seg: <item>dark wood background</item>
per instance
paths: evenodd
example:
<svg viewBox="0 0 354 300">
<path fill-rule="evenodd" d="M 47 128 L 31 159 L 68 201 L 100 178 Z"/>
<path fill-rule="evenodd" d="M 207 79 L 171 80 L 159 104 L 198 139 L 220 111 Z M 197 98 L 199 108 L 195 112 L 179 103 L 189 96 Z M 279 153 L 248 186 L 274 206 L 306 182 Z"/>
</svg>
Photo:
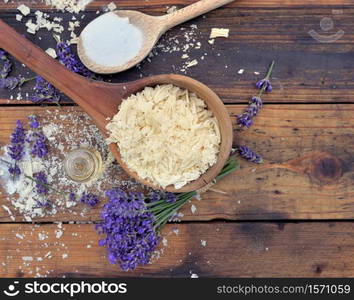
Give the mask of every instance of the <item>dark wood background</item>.
<svg viewBox="0 0 354 300">
<path fill-rule="evenodd" d="M 231 118 L 242 110 L 254 91 L 254 83 L 263 75 L 272 59 L 277 61 L 273 76 L 274 92 L 264 97 L 265 107 L 252 128 L 242 133 L 235 132 L 235 142 L 247 144 L 265 157 L 265 165 L 257 166 L 243 162 L 241 170 L 226 178 L 215 186 L 225 193 L 207 192 L 200 202 L 196 201 L 197 211 L 192 215 L 189 203 L 183 210 L 184 216 L 181 223 L 168 225 L 164 232 L 169 242 L 160 258 L 152 264 L 133 272 L 125 273 L 107 263 L 104 250 L 97 246 L 97 236 L 92 225 L 84 222 L 99 220 L 100 207 L 91 210 L 84 216 L 75 216 L 75 220 L 84 224 L 70 224 L 74 217 L 63 210 L 54 217 L 39 218 L 36 225 L 24 222 L 19 214 L 13 222 L 7 212 L 0 208 L 0 274 L 4 277 L 36 275 L 30 271 L 40 267 L 44 276 L 140 276 L 187 277 L 194 273 L 202 277 L 240 277 L 350 277 L 354 276 L 354 139 L 354 2 L 350 0 L 292 1 L 268 0 L 240 0 L 176 28 L 168 32 L 163 39 L 180 34 L 180 27 L 198 24 L 197 40 L 202 42 L 202 48 L 190 52 L 190 58 L 197 58 L 207 52 L 206 58 L 195 67 L 189 69 L 187 75 L 204 82 L 216 91 L 227 105 Z M 34 112 L 41 116 L 48 116 L 53 106 L 35 106 L 27 101 L 9 100 L 11 93 L 0 90 L 0 145 L 7 144 L 15 122 Z M 161 53 L 150 62 L 144 62 L 139 70 L 135 68 L 118 75 L 103 77 L 114 82 L 127 81 L 154 74 L 174 72 L 181 63 L 181 52 Z M 158 15 L 166 12 L 166 6 L 192 4 L 194 0 L 119 0 L 117 6 L 123 9 L 136 9 L 148 13 Z M 25 33 L 25 25 L 15 21 L 15 9 L 20 2 L 42 10 L 49 9 L 39 1 L 15 1 L 5 4 L 0 2 L 0 17 L 20 32 Z M 44 50 L 55 45 L 50 33 L 43 30 L 35 36 L 25 35 Z M 53 252 L 53 258 L 41 262 L 31 262 L 29 266 L 23 266 L 22 256 L 31 251 L 40 253 Z M 331 43 L 319 43 L 308 34 L 311 29 L 323 35 L 335 34 L 339 29 L 344 31 L 343 37 Z M 230 28 L 230 38 L 217 40 L 213 46 L 207 43 L 211 27 Z M 82 26 L 95 17 L 95 12 L 110 2 L 95 0 L 87 9 Z M 61 113 L 81 113 L 65 96 Z M 320 28 L 322 18 L 332 18 L 335 28 L 326 32 Z M 63 222 L 64 236 L 59 242 L 53 234 L 59 221 Z M 36 235 L 44 230 L 50 234 L 45 248 Z M 17 63 L 13 74 L 31 72 Z M 25 234 L 28 239 L 19 241 L 14 238 L 15 233 Z M 28 83 L 21 92 L 31 94 L 33 85 Z M 0 193 L 0 205 L 10 205 Z M 55 13 L 65 19 L 71 18 L 68 14 Z M 68 255 L 67 260 L 60 257 L 64 250 Z M 64 239 L 66 250 L 60 249 L 60 244 Z M 244 75 L 237 74 L 238 69 L 245 69 Z M 207 241 L 207 246 L 201 246 L 201 239 Z M 89 241 L 91 248 L 85 248 Z"/>
</svg>

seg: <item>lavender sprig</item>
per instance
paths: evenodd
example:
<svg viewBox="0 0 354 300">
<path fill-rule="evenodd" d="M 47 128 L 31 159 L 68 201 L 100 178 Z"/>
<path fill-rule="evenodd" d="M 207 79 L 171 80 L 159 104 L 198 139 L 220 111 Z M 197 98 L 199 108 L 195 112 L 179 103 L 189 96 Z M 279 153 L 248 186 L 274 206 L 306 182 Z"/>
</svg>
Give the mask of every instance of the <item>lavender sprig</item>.
<svg viewBox="0 0 354 300">
<path fill-rule="evenodd" d="M 248 147 L 246 146 L 241 146 L 237 148 L 237 149 L 241 157 L 251 162 L 253 162 L 259 164 L 263 163 L 263 158 L 255 152 Z"/>
<path fill-rule="evenodd" d="M 0 49 L 0 60 L 2 63 L 2 67 L 0 70 L 0 76 L 2 79 L 7 77 L 11 71 L 12 67 L 12 64 L 8 57 L 7 58 L 6 52 Z"/>
<path fill-rule="evenodd" d="M 99 234 L 103 234 L 106 236 L 98 242 L 100 246 L 106 246 L 108 254 L 108 259 L 110 263 L 119 265 L 123 271 L 133 270 L 139 265 L 145 265 L 149 263 L 153 253 L 157 247 L 160 237 L 156 232 L 154 227 L 155 217 L 151 212 L 145 210 L 145 205 L 144 198 L 138 196 L 133 193 L 126 193 L 119 189 L 107 190 L 106 195 L 109 199 L 108 203 L 104 207 L 101 215 L 102 219 L 101 223 L 97 224 L 96 228 Z"/>
<path fill-rule="evenodd" d="M 244 127 L 248 128 L 252 126 L 253 122 L 253 118 L 258 114 L 263 105 L 261 97 L 264 91 L 265 92 L 272 92 L 273 89 L 270 83 L 270 77 L 272 73 L 274 67 L 275 61 L 272 61 L 272 62 L 264 79 L 261 80 L 256 83 L 256 87 L 260 90 L 257 96 L 253 96 L 249 102 L 249 104 L 245 111 L 243 113 L 236 116 L 237 122 L 237 123 L 241 128 Z"/>
<path fill-rule="evenodd" d="M 95 78 L 95 74 L 85 67 L 83 64 L 77 57 L 73 52 L 69 44 L 65 42 L 61 41 L 58 40 L 56 36 L 54 36 L 57 42 L 56 51 L 57 49 L 58 58 L 61 63 L 68 69 L 71 71 L 91 79 Z"/>
<path fill-rule="evenodd" d="M 107 247 L 108 257 L 109 261 L 113 264 L 118 264 L 124 271 L 133 270 L 139 265 L 145 265 L 150 262 L 151 257 L 157 246 L 160 239 L 159 233 L 162 228 L 180 208 L 190 200 L 197 195 L 197 191 L 177 194 L 169 193 L 164 193 L 157 191 L 149 193 L 147 199 L 140 193 L 127 193 L 117 188 L 106 191 L 106 195 L 109 200 L 104 206 L 101 216 L 102 220 L 96 227 L 99 234 L 105 235 L 105 237 L 99 241 L 99 245 Z M 215 181 L 236 170 L 239 166 L 237 160 L 230 158 L 225 165 L 223 169 L 215 179 Z"/>
<path fill-rule="evenodd" d="M 21 170 L 19 168 L 17 164 L 23 157 L 25 154 L 24 148 L 25 146 L 25 140 L 26 134 L 22 124 L 20 120 L 16 120 L 16 126 L 12 134 L 11 135 L 10 144 L 7 151 L 8 155 L 13 159 L 15 163 L 8 168 L 9 173 L 13 176 L 13 179 L 17 176 L 21 174 Z"/>
<path fill-rule="evenodd" d="M 26 178 L 36 183 L 37 192 L 40 194 L 44 194 L 44 190 L 47 194 L 50 191 L 52 191 L 63 196 L 68 198 L 71 201 L 75 201 L 77 200 L 77 196 L 75 193 L 71 192 L 62 191 L 55 188 L 46 181 L 46 175 L 44 174 L 37 175 L 40 173 L 44 173 L 45 172 L 43 172 L 36 173 L 34 177 L 29 176 L 25 175 Z M 82 202 L 91 206 L 95 206 L 99 201 L 98 197 L 96 195 L 83 193 L 80 200 Z"/>
<path fill-rule="evenodd" d="M 42 171 L 35 174 L 34 173 L 34 178 L 36 182 L 36 189 L 38 194 L 41 195 L 47 195 L 49 190 L 48 188 L 48 184 L 47 177 L 45 173 L 45 172 Z"/>
<path fill-rule="evenodd" d="M 34 88 L 35 93 L 32 97 L 32 102 L 37 103 L 42 103 L 43 101 L 47 101 L 51 103 L 54 103 L 59 104 L 60 98 L 60 96 L 58 92 L 53 85 L 46 81 L 40 76 L 35 76 L 36 82 Z"/>
<path fill-rule="evenodd" d="M 89 193 L 83 193 L 81 196 L 80 200 L 81 202 L 90 206 L 93 207 L 97 205 L 99 201 L 98 197 L 96 195 Z M 70 198 L 74 197 L 71 195 L 69 195 Z"/>
<path fill-rule="evenodd" d="M 26 141 L 30 144 L 31 148 L 30 153 L 34 156 L 41 158 L 45 157 L 48 153 L 47 140 L 46 136 L 43 133 L 39 128 L 39 123 L 36 116 L 32 115 L 28 117 L 29 121 L 30 127 L 33 131 L 29 133 L 29 134 L 26 139 Z"/>
<path fill-rule="evenodd" d="M 23 85 L 24 83 L 29 81 L 35 79 L 35 77 L 28 78 L 24 78 L 20 76 L 18 77 L 14 77 L 0 78 L 0 89 L 7 89 L 12 90 Z"/>
</svg>

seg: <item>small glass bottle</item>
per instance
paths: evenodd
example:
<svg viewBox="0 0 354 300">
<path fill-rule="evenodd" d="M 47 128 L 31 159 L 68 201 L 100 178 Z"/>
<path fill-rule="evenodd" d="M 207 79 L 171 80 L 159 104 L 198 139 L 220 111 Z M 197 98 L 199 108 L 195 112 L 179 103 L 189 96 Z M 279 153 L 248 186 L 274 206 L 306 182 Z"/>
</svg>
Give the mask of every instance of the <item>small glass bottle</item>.
<svg viewBox="0 0 354 300">
<path fill-rule="evenodd" d="M 74 150 L 68 153 L 64 161 L 64 170 L 68 177 L 74 181 L 79 182 L 85 182 L 93 179 L 98 177 L 102 172 L 103 165 L 101 156 L 99 152 L 95 149 L 82 147 Z"/>
</svg>

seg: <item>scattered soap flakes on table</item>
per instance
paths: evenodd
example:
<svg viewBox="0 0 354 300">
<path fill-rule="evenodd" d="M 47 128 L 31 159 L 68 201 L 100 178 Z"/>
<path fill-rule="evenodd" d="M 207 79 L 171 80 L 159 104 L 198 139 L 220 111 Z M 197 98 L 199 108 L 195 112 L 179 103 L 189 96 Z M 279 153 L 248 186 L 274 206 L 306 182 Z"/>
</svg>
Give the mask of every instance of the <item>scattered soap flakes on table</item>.
<svg viewBox="0 0 354 300">
<path fill-rule="evenodd" d="M 30 14 L 30 8 L 27 6 L 23 4 L 22 4 L 18 6 L 17 9 L 18 10 L 22 13 L 22 15 L 26 16 Z"/>
<path fill-rule="evenodd" d="M 211 30 L 210 37 L 208 38 L 212 39 L 220 37 L 228 38 L 229 36 L 229 29 L 223 28 L 212 28 Z"/>
</svg>

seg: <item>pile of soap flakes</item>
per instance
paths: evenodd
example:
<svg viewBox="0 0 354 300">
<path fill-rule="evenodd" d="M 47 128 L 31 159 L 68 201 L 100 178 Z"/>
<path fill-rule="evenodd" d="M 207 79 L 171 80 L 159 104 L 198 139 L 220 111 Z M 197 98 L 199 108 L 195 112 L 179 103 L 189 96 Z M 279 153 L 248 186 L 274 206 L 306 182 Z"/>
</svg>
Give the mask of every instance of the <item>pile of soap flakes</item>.
<svg viewBox="0 0 354 300">
<path fill-rule="evenodd" d="M 17 180 L 13 179 L 7 170 L 8 166 L 0 163 L 0 185 L 4 188 L 3 203 L 7 202 L 12 205 L 2 205 L 3 209 L 7 212 L 12 220 L 24 217 L 25 221 L 30 221 L 34 218 L 55 215 L 62 210 L 77 220 L 77 215 L 84 217 L 89 209 L 87 206 L 80 204 L 76 201 L 71 201 L 66 197 L 50 191 L 46 198 L 51 206 L 41 208 L 38 204 L 39 199 L 35 187 L 35 182 L 28 179 L 24 175 L 32 177 L 36 172 L 45 171 L 50 185 L 57 190 L 80 195 L 84 193 L 94 193 L 103 199 L 105 190 L 114 187 L 119 187 L 131 190 L 141 190 L 142 186 L 128 177 L 117 164 L 109 151 L 106 143 L 100 132 L 87 115 L 74 108 L 70 108 L 63 111 L 58 109 L 47 110 L 45 115 L 39 118 L 42 130 L 48 141 L 49 154 L 44 159 L 34 158 L 27 153 L 18 165 L 23 172 Z M 71 180 L 67 177 L 63 168 L 63 162 L 67 153 L 80 147 L 93 148 L 101 154 L 103 161 L 103 169 L 100 175 L 88 182 L 78 183 Z M 3 146 L 0 151 L 2 154 L 1 159 L 11 162 L 6 150 L 7 146 Z M 12 208 L 16 209 L 18 213 L 13 212 Z"/>
</svg>

